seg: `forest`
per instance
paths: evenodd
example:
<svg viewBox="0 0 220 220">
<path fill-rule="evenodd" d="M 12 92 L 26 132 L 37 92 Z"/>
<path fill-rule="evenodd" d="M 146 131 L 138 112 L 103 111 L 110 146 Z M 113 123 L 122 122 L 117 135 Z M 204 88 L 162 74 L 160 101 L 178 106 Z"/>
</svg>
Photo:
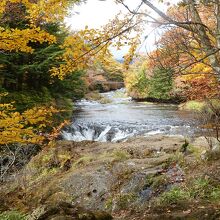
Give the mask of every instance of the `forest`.
<svg viewBox="0 0 220 220">
<path fill-rule="evenodd" d="M 129 0 L 98 0 L 104 4 L 109 1 L 124 9 L 101 28 L 91 28 L 87 25 L 81 30 L 70 28 L 64 20 L 77 7 L 85 7 L 89 0 L 1 0 L 0 5 L 0 220 L 69 220 L 150 219 L 220 219 L 220 213 L 220 79 L 220 0 L 190 0 L 171 1 L 165 0 L 141 0 L 134 4 Z M 147 29 L 158 30 L 154 43 L 148 42 Z M 119 51 L 127 50 L 121 60 L 116 59 L 112 49 Z M 143 44 L 153 44 L 150 51 L 142 51 Z"/>
</svg>

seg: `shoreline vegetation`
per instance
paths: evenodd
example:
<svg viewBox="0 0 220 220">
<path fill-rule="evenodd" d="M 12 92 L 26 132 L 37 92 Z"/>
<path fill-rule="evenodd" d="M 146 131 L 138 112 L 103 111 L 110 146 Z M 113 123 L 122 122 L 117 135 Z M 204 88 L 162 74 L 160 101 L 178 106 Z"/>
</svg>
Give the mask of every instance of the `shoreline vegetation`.
<svg viewBox="0 0 220 220">
<path fill-rule="evenodd" d="M 145 98 L 132 98 L 132 100 L 139 102 L 148 102 L 157 103 L 172 104 L 178 104 L 176 105 L 183 103 L 184 101 L 180 99 L 176 98 L 165 99 L 161 99 L 149 97 Z"/>
</svg>

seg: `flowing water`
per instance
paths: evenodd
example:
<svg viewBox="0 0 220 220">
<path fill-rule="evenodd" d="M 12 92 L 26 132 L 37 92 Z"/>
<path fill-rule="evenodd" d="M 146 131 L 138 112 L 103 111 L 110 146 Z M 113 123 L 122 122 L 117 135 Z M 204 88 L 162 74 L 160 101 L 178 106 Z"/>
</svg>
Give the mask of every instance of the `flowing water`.
<svg viewBox="0 0 220 220">
<path fill-rule="evenodd" d="M 126 96 L 125 88 L 120 90 L 104 93 L 101 95 L 112 102 L 105 104 L 93 101 L 82 100 L 76 103 L 76 110 L 74 114 L 73 120 L 71 125 L 64 129 L 62 135 L 64 139 L 77 141 L 90 140 L 104 142 L 108 141 L 112 142 L 123 141 L 132 136 L 160 134 L 191 136 L 197 133 L 196 122 L 192 113 L 185 111 L 180 111 L 176 105 L 166 104 L 155 104 L 143 102 L 136 102 L 131 100 L 131 98 Z"/>
</svg>

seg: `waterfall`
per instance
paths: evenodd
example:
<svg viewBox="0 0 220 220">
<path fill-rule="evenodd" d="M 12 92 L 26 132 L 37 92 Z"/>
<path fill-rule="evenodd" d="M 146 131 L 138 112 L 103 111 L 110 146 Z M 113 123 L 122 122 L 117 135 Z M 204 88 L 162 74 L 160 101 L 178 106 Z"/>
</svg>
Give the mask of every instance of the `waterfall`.
<svg viewBox="0 0 220 220">
<path fill-rule="evenodd" d="M 120 128 L 108 125 L 88 124 L 79 124 L 75 125 L 73 122 L 73 124 L 62 131 L 62 135 L 64 139 L 68 140 L 79 141 L 87 140 L 103 142 L 116 142 L 125 140 L 129 137 L 135 136 L 137 133 L 136 129 L 129 129 L 121 127 Z"/>
</svg>

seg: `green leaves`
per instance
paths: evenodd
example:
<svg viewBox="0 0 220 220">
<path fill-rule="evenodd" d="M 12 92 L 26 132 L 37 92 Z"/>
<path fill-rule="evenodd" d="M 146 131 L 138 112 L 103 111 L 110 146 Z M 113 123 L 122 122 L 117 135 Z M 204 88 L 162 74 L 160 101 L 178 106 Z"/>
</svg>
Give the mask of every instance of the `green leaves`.
<svg viewBox="0 0 220 220">
<path fill-rule="evenodd" d="M 173 87 L 172 72 L 172 70 L 170 69 L 155 69 L 153 72 L 154 74 L 150 80 L 150 83 L 148 96 L 152 98 L 161 99 L 169 99 L 170 97 L 170 93 Z"/>
</svg>

